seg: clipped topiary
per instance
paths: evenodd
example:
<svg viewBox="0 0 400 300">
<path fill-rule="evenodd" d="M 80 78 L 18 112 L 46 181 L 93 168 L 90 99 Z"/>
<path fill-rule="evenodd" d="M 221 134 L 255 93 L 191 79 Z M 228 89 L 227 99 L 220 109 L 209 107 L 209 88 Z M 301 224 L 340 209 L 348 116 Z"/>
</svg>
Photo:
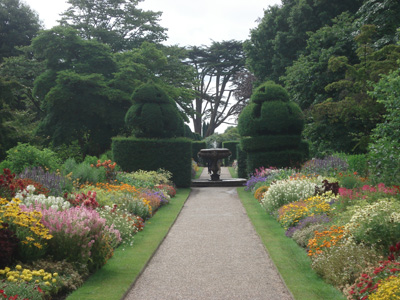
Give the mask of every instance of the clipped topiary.
<svg viewBox="0 0 400 300">
<path fill-rule="evenodd" d="M 142 85 L 133 93 L 132 98 L 133 104 L 126 114 L 125 117 L 125 122 L 128 128 L 133 130 L 133 132 L 136 137 L 150 138 L 163 138 L 182 137 L 184 134 L 184 127 L 183 120 L 177 108 L 175 103 L 164 91 L 164 90 L 154 83 L 147 83 Z"/>
<path fill-rule="evenodd" d="M 287 91 L 281 86 L 270 81 L 263 84 L 256 89 L 251 98 L 249 105 L 245 107 L 239 117 L 238 128 L 240 134 L 242 138 L 241 143 L 242 149 L 247 152 L 247 172 L 253 172 L 256 168 L 263 167 L 291 167 L 297 165 L 307 158 L 307 150 L 303 141 L 301 141 L 301 133 L 304 127 L 304 116 L 299 106 L 290 100 Z"/>
</svg>

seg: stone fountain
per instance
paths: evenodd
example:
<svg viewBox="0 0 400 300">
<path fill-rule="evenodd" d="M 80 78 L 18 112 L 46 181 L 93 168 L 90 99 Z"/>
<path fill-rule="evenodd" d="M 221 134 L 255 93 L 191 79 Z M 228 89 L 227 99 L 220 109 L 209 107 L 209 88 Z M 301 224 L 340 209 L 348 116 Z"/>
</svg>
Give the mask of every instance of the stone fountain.
<svg viewBox="0 0 400 300">
<path fill-rule="evenodd" d="M 202 158 L 207 164 L 208 166 L 208 173 L 211 174 L 211 181 L 220 181 L 220 160 L 228 157 L 232 154 L 230 150 L 226 148 L 214 148 L 210 149 L 201 149 L 198 153 L 198 157 Z"/>
</svg>

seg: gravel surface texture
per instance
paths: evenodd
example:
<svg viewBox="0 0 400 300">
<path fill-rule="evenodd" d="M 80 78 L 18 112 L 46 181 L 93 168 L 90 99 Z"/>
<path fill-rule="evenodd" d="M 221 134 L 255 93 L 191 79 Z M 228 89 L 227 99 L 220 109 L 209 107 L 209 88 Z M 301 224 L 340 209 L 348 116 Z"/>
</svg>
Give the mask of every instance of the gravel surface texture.
<svg viewBox="0 0 400 300">
<path fill-rule="evenodd" d="M 191 193 L 180 214 L 167 236 L 145 269 L 124 299 L 128 300 L 173 299 L 243 299 L 288 300 L 293 298 L 281 278 L 253 227 L 237 195 L 236 188 L 228 187 L 218 187 L 206 188 L 193 188 Z M 230 178 L 227 168 L 222 168 L 221 178 Z M 202 174 L 202 178 L 208 178 L 206 168 Z"/>
</svg>

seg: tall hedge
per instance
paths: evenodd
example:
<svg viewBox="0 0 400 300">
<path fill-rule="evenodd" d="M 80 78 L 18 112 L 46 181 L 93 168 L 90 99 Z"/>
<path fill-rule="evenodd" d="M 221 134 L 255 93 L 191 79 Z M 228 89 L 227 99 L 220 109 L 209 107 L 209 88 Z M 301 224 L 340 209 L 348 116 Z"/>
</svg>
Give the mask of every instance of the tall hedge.
<svg viewBox="0 0 400 300">
<path fill-rule="evenodd" d="M 140 170 L 156 170 L 160 168 L 170 171 L 173 175 L 172 180 L 179 187 L 189 187 L 191 183 L 191 169 L 192 147 L 192 143 L 189 139 L 183 138 L 161 139 L 146 139 L 115 137 L 112 141 L 112 155 L 113 159 L 124 171 L 129 172 Z"/>
<path fill-rule="evenodd" d="M 272 82 L 266 82 L 257 88 L 251 97 L 249 105 L 245 107 L 240 116 L 239 115 L 238 129 L 241 136 L 241 147 L 247 154 L 247 173 L 252 173 L 257 168 L 262 166 L 267 167 L 291 167 L 296 166 L 307 159 L 308 153 L 307 144 L 301 140 L 301 133 L 304 127 L 304 116 L 299 106 L 295 103 L 289 100 L 289 96 L 286 90 L 281 86 Z"/>
<path fill-rule="evenodd" d="M 192 141 L 192 157 L 198 164 L 201 159 L 197 155 L 200 150 L 203 149 L 207 148 L 206 143 L 204 140 L 202 141 Z"/>
<path fill-rule="evenodd" d="M 238 172 L 238 177 L 241 178 L 248 178 L 247 165 L 247 153 L 241 149 L 241 148 L 240 144 L 237 144 L 236 149 L 237 156 Z"/>
<path fill-rule="evenodd" d="M 239 141 L 224 141 L 222 144 L 222 148 L 226 148 L 230 150 L 232 154 L 231 156 L 225 159 L 224 160 L 224 164 L 227 166 L 231 165 L 233 162 L 233 161 L 237 159 L 237 152 L 236 150 L 239 143 Z"/>
</svg>

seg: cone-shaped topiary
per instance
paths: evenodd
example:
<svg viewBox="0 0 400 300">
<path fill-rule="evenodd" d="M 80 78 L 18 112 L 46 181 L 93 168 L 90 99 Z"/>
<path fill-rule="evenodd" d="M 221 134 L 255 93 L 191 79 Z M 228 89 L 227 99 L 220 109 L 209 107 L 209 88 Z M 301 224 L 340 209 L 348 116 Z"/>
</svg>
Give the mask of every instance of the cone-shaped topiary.
<svg viewBox="0 0 400 300">
<path fill-rule="evenodd" d="M 154 138 L 161 138 L 182 137 L 184 134 L 184 127 L 183 120 L 177 108 L 175 103 L 164 91 L 164 90 L 154 83 L 147 83 L 142 85 L 133 93 L 132 98 L 133 104 L 126 114 L 125 117 L 125 122 L 128 128 L 133 130 L 135 137 Z"/>
<path fill-rule="evenodd" d="M 297 104 L 289 100 L 289 96 L 286 90 L 281 86 L 272 82 L 266 82 L 257 88 L 252 95 L 249 105 L 244 109 L 239 117 L 238 128 L 240 134 L 242 138 L 241 143 L 242 149 L 248 153 L 247 160 L 247 170 L 249 173 L 262 166 L 267 167 L 285 167 L 294 166 L 306 159 L 308 152 L 307 144 L 301 140 L 301 133 L 304 127 L 304 116 L 301 110 Z"/>
</svg>

